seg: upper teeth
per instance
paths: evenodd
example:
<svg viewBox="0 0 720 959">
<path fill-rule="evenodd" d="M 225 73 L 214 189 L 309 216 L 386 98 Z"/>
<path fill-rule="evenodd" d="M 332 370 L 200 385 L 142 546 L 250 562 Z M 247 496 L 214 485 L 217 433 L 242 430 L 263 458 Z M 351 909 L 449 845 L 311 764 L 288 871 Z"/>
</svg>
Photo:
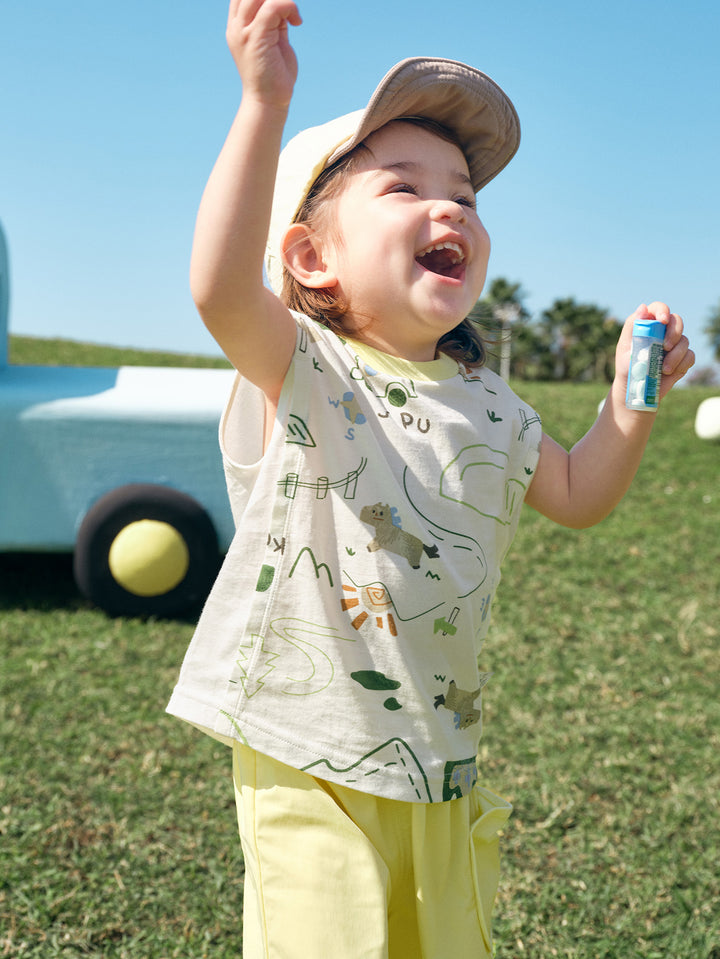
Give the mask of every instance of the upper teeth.
<svg viewBox="0 0 720 959">
<path fill-rule="evenodd" d="M 448 250 L 456 254 L 456 258 L 455 262 L 461 262 L 464 258 L 464 253 L 459 244 L 447 241 L 445 242 L 434 244 L 423 250 L 420 256 L 425 256 L 435 251 Z"/>
</svg>

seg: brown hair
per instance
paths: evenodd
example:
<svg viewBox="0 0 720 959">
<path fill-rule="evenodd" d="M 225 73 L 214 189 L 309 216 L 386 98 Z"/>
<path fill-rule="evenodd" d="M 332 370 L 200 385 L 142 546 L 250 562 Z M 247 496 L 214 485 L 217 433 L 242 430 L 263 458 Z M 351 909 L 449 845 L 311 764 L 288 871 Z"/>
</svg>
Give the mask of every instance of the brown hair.
<svg viewBox="0 0 720 959">
<path fill-rule="evenodd" d="M 327 202 L 337 197 L 345 186 L 351 174 L 357 170 L 359 158 L 370 149 L 362 143 L 352 151 L 321 172 L 294 218 L 293 223 L 303 223 L 313 229 L 330 228 L 327 219 Z M 290 309 L 300 312 L 321 323 L 340 336 L 347 335 L 342 322 L 348 311 L 348 305 L 334 288 L 317 289 L 305 287 L 284 266 L 282 299 Z M 438 349 L 470 367 L 481 367 L 486 361 L 486 351 L 478 326 L 473 320 L 467 318 L 438 341 Z M 401 122 L 409 122 L 421 127 L 462 149 L 454 132 L 433 120 L 421 117 L 397 118 Z"/>
</svg>

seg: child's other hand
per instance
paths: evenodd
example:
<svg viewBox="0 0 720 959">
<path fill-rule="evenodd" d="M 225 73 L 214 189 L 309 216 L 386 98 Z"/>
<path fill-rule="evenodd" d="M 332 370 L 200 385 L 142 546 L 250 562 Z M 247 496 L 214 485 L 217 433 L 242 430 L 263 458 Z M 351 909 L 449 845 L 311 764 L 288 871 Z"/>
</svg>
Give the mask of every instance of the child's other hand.
<svg viewBox="0 0 720 959">
<path fill-rule="evenodd" d="M 616 375 L 626 382 L 628 373 L 631 350 L 633 323 L 637 319 L 659 320 L 667 326 L 664 341 L 665 356 L 663 364 L 660 394 L 661 400 L 670 390 L 689 370 L 695 362 L 695 354 L 689 347 L 689 340 L 683 333 L 683 320 L 678 314 L 672 313 L 666 303 L 654 302 L 649 305 L 641 304 L 626 321 L 623 327 L 616 351 Z"/>
<path fill-rule="evenodd" d="M 231 0 L 229 9 L 226 39 L 242 80 L 244 96 L 254 97 L 268 106 L 286 108 L 290 102 L 297 75 L 297 59 L 288 39 L 288 25 L 299 26 L 302 22 L 297 6 L 292 0 Z"/>
</svg>

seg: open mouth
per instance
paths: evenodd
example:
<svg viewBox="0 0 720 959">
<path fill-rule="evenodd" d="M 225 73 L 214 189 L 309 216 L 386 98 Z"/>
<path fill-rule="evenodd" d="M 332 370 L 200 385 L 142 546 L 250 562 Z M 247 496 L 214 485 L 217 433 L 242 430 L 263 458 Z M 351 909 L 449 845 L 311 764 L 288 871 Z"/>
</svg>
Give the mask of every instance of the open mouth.
<svg viewBox="0 0 720 959">
<path fill-rule="evenodd" d="M 459 244 L 449 241 L 431 245 L 415 257 L 418 264 L 428 271 L 447 278 L 458 279 L 462 278 L 464 271 L 465 253 Z"/>
</svg>

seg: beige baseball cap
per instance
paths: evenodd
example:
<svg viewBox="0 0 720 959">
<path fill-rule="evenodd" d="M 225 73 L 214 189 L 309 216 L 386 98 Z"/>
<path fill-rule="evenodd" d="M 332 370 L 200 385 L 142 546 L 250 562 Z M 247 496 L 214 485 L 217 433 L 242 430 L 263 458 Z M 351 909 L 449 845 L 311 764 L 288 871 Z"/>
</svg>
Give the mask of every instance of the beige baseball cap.
<svg viewBox="0 0 720 959">
<path fill-rule="evenodd" d="M 478 191 L 502 170 L 516 153 L 520 139 L 519 119 L 511 101 L 497 84 L 482 72 L 461 62 L 439 58 L 415 57 L 398 62 L 383 78 L 365 108 L 303 131 L 289 141 L 282 151 L 279 160 L 265 261 L 267 277 L 274 291 L 281 293 L 283 272 L 281 253 L 281 240 L 320 173 L 353 149 L 372 133 L 390 121 L 405 117 L 424 117 L 442 124 L 456 133 L 465 154 L 474 190 Z"/>
</svg>

